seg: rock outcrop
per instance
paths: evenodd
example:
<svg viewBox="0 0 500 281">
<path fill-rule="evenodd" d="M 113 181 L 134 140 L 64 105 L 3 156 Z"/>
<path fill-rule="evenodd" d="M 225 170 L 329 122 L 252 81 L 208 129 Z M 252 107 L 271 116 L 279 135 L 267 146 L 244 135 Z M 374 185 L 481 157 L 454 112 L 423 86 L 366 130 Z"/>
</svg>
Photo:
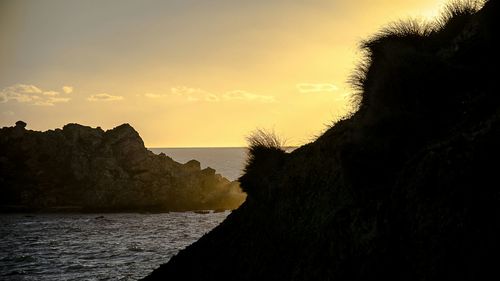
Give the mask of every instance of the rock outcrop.
<svg viewBox="0 0 500 281">
<path fill-rule="evenodd" d="M 236 209 L 244 200 L 246 195 L 242 193 L 237 182 L 231 182 L 210 168 L 201 169 L 198 161 L 192 160 L 185 164 L 179 164 L 164 154 L 157 155 L 146 149 L 138 133 L 127 123 L 108 131 L 75 124 L 69 124 L 60 129 L 41 132 L 26 130 L 26 122 L 18 121 L 14 127 L 5 127 L 0 130 L 0 207 L 2 211 L 166 211 Z"/>
<path fill-rule="evenodd" d="M 146 280 L 447 280 L 470 280 L 499 279 L 500 225 L 500 190 L 497 161 L 500 157 L 500 87 L 498 83 L 500 56 L 496 39 L 500 38 L 500 1 L 490 0 L 478 11 L 470 4 L 450 6 L 445 17 L 435 26 L 422 26 L 415 22 L 396 24 L 363 44 L 367 54 L 367 63 L 353 79 L 360 89 L 359 110 L 347 119 L 340 121 L 315 141 L 287 154 L 275 146 L 253 146 L 250 159 L 240 183 L 248 199 L 220 225 L 153 272 Z"/>
</svg>

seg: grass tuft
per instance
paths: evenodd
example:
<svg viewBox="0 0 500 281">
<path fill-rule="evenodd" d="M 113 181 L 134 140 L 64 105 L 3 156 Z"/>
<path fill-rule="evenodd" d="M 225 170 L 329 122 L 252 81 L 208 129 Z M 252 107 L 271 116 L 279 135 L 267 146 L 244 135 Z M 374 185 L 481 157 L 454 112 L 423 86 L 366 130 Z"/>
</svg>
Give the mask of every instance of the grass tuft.
<svg viewBox="0 0 500 281">
<path fill-rule="evenodd" d="M 261 148 L 272 149 L 283 150 L 286 144 L 286 140 L 277 135 L 273 130 L 268 130 L 259 128 L 252 132 L 247 138 L 247 143 L 248 141 L 250 151 L 253 151 L 257 149 L 263 149 Z"/>
<path fill-rule="evenodd" d="M 365 41 L 361 42 L 362 57 L 361 61 L 348 78 L 348 82 L 354 90 L 354 94 L 352 100 L 353 105 L 360 109 L 365 108 L 367 104 L 374 102 L 367 100 L 372 81 L 378 81 L 371 76 L 375 75 L 380 75 L 380 62 L 386 63 L 388 68 L 395 62 L 399 62 L 403 59 L 393 52 L 412 49 L 423 54 L 426 52 L 431 53 L 435 53 L 435 46 L 441 46 L 445 42 L 453 39 L 460 32 L 469 21 L 485 4 L 486 0 L 455 0 L 445 5 L 439 17 L 431 22 L 426 21 L 422 19 L 411 19 L 393 22 L 383 28 L 372 37 Z M 378 70 L 374 72 L 374 62 L 377 61 Z"/>
</svg>

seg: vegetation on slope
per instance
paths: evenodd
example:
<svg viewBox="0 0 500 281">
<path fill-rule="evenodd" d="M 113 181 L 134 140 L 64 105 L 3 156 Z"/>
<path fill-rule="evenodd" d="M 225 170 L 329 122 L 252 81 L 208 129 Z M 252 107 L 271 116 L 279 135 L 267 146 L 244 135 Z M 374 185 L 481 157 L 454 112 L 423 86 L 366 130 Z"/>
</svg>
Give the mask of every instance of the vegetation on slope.
<svg viewBox="0 0 500 281">
<path fill-rule="evenodd" d="M 484 277 L 499 278 L 496 266 L 500 249 L 500 202 L 496 161 L 500 156 L 500 97 L 497 77 L 500 58 L 496 42 L 499 29 L 499 1 L 491 0 L 481 5 L 468 0 L 447 6 L 442 17 L 434 24 L 422 24 L 412 21 L 393 24 L 362 44 L 366 54 L 366 61 L 353 76 L 352 81 L 358 88 L 359 110 L 347 119 L 340 121 L 316 140 L 287 154 L 264 144 L 253 148 L 245 173 L 240 180 L 242 188 L 248 193 L 247 201 L 219 226 L 156 270 L 144 280 L 324 280 L 479 280 Z"/>
</svg>

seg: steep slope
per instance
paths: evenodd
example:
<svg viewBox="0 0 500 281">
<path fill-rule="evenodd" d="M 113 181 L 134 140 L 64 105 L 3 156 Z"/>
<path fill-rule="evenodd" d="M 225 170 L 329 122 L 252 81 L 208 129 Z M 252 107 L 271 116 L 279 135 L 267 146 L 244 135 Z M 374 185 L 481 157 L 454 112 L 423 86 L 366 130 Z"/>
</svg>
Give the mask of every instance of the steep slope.
<svg viewBox="0 0 500 281">
<path fill-rule="evenodd" d="M 500 192 L 497 175 L 500 151 L 500 100 L 498 81 L 499 53 L 494 41 L 498 38 L 500 9 L 498 0 L 488 2 L 477 12 L 472 4 L 450 6 L 440 22 L 432 26 L 409 22 L 394 24 L 362 44 L 367 53 L 367 62 L 352 79 L 359 88 L 359 110 L 348 119 L 339 122 L 315 141 L 288 154 L 271 145 L 253 146 L 245 174 L 240 179 L 241 186 L 248 195 L 246 202 L 219 226 L 156 270 L 144 280 L 462 280 L 499 279 L 497 254 L 500 250 Z"/>
<path fill-rule="evenodd" d="M 236 182 L 230 182 L 210 168 L 201 170 L 199 161 L 194 160 L 181 165 L 164 154 L 156 155 L 146 149 L 138 133 L 127 123 L 108 131 L 70 123 L 61 129 L 39 132 L 24 129 L 26 124 L 20 120 L 15 127 L 7 127 L 0 129 L 0 210 L 5 211 L 168 211 L 210 209 L 234 209 L 244 201 L 245 196 Z"/>
</svg>

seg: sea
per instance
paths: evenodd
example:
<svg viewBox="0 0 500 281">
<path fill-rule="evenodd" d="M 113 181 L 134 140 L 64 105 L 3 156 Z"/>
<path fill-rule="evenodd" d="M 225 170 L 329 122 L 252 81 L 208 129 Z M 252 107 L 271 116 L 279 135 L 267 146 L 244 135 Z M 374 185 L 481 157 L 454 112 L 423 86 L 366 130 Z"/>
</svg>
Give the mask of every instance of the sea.
<svg viewBox="0 0 500 281">
<path fill-rule="evenodd" d="M 177 212 L 154 214 L 143 213 L 91 214 L 0 214 L 0 280 L 10 281 L 29 280 L 137 280 L 148 275 L 151 271 L 167 261 L 182 249 L 191 244 L 222 222 L 231 212 L 225 212 L 201 214 L 192 212 Z M 202 168 L 211 167 L 230 180 L 236 180 L 241 174 L 246 160 L 246 148 L 149 148 L 155 153 L 164 153 L 179 162 L 184 163 L 192 159 L 200 161 Z"/>
</svg>

